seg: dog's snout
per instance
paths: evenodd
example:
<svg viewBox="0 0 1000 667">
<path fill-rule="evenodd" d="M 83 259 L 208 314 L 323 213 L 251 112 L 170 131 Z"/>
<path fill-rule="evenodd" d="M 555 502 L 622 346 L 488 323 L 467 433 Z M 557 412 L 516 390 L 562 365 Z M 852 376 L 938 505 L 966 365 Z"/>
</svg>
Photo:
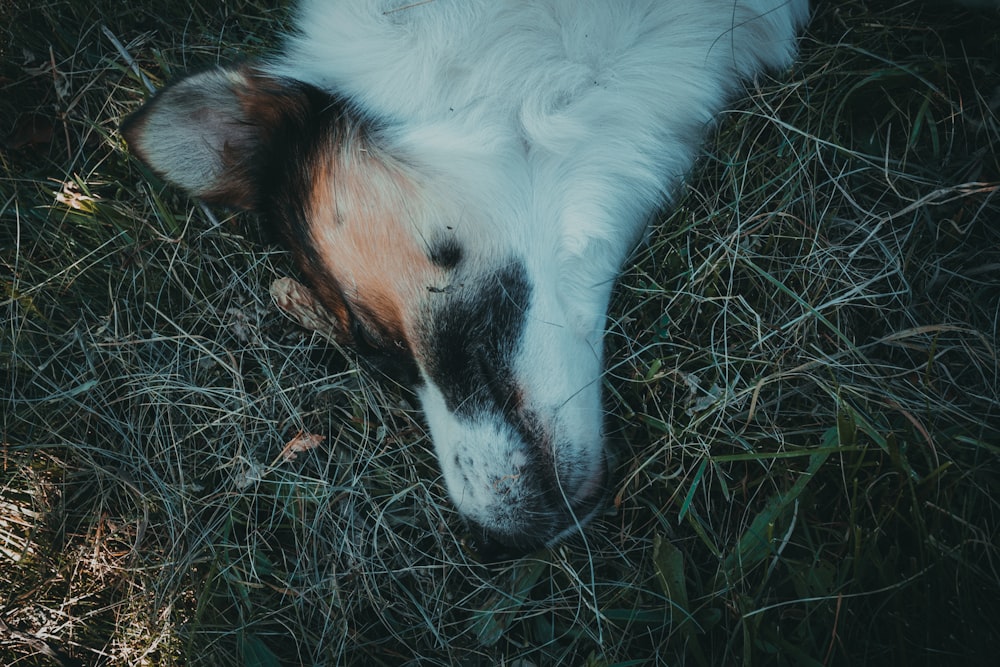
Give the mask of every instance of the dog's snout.
<svg viewBox="0 0 1000 667">
<path fill-rule="evenodd" d="M 489 564 L 518 558 L 547 546 L 551 546 L 560 540 L 580 530 L 605 505 L 608 495 L 609 470 L 607 461 L 604 457 L 596 474 L 579 482 L 576 489 L 564 489 L 548 477 L 555 477 L 554 472 L 539 472 L 533 483 L 547 490 L 541 491 L 536 488 L 536 505 L 522 512 L 524 519 L 509 531 L 498 531 L 468 517 L 464 518 L 468 529 L 462 540 L 462 547 L 478 561 Z"/>
</svg>

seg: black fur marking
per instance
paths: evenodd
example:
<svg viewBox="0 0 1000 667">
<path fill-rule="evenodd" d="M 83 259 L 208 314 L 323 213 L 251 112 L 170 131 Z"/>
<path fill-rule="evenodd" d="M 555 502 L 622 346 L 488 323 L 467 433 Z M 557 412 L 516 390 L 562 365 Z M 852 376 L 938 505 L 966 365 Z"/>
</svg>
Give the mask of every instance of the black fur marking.
<svg viewBox="0 0 1000 667">
<path fill-rule="evenodd" d="M 436 265 L 444 269 L 449 270 L 455 269 L 461 261 L 463 256 L 463 249 L 455 239 L 450 238 L 434 242 L 430 248 L 429 259 Z"/>
<path fill-rule="evenodd" d="M 351 346 L 371 368 L 404 386 L 412 388 L 421 382 L 416 362 L 404 339 L 392 339 L 386 331 L 376 333 L 368 329 L 352 310 L 350 328 L 352 339 Z M 366 321 L 375 322 L 374 318 L 367 316 Z"/>
<path fill-rule="evenodd" d="M 510 261 L 495 271 L 475 280 L 465 280 L 461 289 L 433 293 L 433 307 L 427 322 L 428 360 L 427 373 L 442 392 L 449 410 L 461 415 L 470 415 L 498 409 L 506 413 L 517 401 L 517 393 L 511 370 L 512 359 L 520 345 L 525 325 L 525 312 L 529 304 L 531 289 L 524 266 L 518 261 Z"/>
</svg>

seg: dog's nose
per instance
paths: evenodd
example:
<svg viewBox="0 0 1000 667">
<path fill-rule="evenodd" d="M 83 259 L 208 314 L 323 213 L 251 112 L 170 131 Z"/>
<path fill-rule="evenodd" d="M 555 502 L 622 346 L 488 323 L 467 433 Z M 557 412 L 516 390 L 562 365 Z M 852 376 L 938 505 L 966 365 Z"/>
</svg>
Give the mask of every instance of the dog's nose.
<svg viewBox="0 0 1000 667">
<path fill-rule="evenodd" d="M 572 508 L 565 508 L 565 497 L 560 493 L 559 498 L 551 497 L 549 504 L 540 504 L 528 512 L 536 518 L 534 523 L 522 525 L 516 532 L 498 531 L 487 527 L 470 518 L 464 517 L 468 530 L 461 540 L 462 545 L 466 552 L 480 562 L 491 563 L 516 559 L 554 543 L 579 529 L 602 508 L 607 500 L 609 474 L 607 458 L 602 461 L 599 474 L 585 484 L 575 500 Z M 546 496 L 543 492 L 540 497 L 555 496 L 553 491 Z"/>
</svg>

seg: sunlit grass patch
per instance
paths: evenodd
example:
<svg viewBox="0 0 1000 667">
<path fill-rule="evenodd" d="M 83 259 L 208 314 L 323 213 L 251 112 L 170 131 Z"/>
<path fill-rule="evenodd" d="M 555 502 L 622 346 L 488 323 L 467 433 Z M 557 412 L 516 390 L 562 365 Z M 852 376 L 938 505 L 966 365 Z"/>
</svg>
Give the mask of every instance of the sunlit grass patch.
<svg viewBox="0 0 1000 667">
<path fill-rule="evenodd" d="M 0 183 L 0 660 L 3 664 L 226 665 L 331 664 L 990 664 L 999 619 L 1000 351 L 1000 16 L 927 3 L 898 6 L 850 2 L 820 7 L 793 71 L 775 80 L 763 78 L 721 119 L 694 174 L 627 265 L 610 314 L 606 382 L 607 431 L 618 457 L 612 505 L 580 539 L 493 570 L 468 560 L 413 399 L 328 342 L 296 330 L 269 302 L 268 284 L 292 269 L 283 254 L 260 239 L 255 220 L 190 203 L 131 160 L 115 128 L 149 91 L 184 70 L 272 49 L 286 9 L 249 2 L 157 6 L 64 2 L 9 6 L 0 63 Z"/>
</svg>

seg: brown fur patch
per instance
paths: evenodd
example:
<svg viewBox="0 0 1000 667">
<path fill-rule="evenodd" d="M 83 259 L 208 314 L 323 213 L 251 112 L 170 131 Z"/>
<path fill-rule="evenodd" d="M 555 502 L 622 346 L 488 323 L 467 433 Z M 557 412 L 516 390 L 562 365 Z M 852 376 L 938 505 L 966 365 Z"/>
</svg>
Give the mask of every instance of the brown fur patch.
<svg viewBox="0 0 1000 667">
<path fill-rule="evenodd" d="M 384 347 L 417 353 L 412 344 L 420 302 L 427 295 L 427 286 L 440 282 L 444 272 L 433 263 L 421 241 L 418 231 L 424 208 L 419 185 L 412 180 L 404 167 L 390 160 L 358 135 L 356 130 L 348 129 L 335 145 L 317 155 L 309 213 L 311 239 L 324 265 L 323 269 L 333 277 L 354 314 Z"/>
</svg>

